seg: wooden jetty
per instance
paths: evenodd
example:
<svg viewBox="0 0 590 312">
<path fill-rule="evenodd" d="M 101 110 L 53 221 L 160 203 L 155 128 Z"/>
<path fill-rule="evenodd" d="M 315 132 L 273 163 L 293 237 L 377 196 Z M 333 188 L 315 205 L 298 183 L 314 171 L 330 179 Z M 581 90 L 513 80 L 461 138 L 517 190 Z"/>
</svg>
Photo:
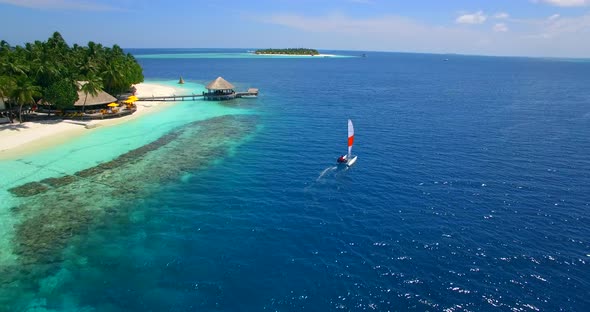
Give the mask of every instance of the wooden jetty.
<svg viewBox="0 0 590 312">
<path fill-rule="evenodd" d="M 204 96 L 203 95 L 197 94 L 193 94 L 189 95 L 182 95 L 162 96 L 142 97 L 138 97 L 138 101 L 174 101 L 195 100 L 200 99 Z"/>
<path fill-rule="evenodd" d="M 250 90 L 246 92 L 236 92 L 232 95 L 226 95 L 225 97 L 217 95 L 210 96 L 208 93 L 204 92 L 201 94 L 181 95 L 163 96 L 142 97 L 138 97 L 138 101 L 186 101 L 184 100 L 191 101 L 202 99 L 209 100 L 227 100 L 235 98 L 250 98 L 257 97 L 258 93 L 257 88 L 255 92 Z"/>
<path fill-rule="evenodd" d="M 207 92 L 202 92 L 202 94 L 181 95 L 165 96 L 138 97 L 138 101 L 178 101 L 203 99 L 205 100 L 218 101 L 229 100 L 237 98 L 254 98 L 258 96 L 259 91 L 255 88 L 251 88 L 244 92 L 236 92 L 233 85 L 221 77 L 220 76 L 206 86 Z"/>
</svg>

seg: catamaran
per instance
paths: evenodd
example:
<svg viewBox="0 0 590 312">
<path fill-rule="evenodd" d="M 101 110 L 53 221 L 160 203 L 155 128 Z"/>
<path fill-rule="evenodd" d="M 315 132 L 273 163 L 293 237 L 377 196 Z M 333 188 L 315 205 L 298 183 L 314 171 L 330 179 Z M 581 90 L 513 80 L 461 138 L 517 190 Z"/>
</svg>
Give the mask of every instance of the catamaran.
<svg viewBox="0 0 590 312">
<path fill-rule="evenodd" d="M 354 129 L 352 121 L 349 118 L 348 123 L 348 153 L 339 157 L 336 163 L 345 165 L 349 167 L 353 165 L 356 161 L 358 157 L 356 155 L 352 155 L 352 148 L 354 140 Z"/>
</svg>

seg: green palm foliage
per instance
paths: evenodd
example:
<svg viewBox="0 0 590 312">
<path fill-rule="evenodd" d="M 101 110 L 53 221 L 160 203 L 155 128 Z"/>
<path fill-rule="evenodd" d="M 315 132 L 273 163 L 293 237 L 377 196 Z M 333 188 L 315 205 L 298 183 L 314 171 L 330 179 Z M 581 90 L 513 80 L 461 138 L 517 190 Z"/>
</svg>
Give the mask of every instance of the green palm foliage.
<svg viewBox="0 0 590 312">
<path fill-rule="evenodd" d="M 105 66 L 103 72 L 100 74 L 102 75 L 105 89 L 118 91 L 122 89 L 128 88 L 129 86 L 125 86 L 124 81 L 124 77 L 123 72 L 125 71 L 122 62 L 111 62 Z"/>
<path fill-rule="evenodd" d="M 10 57 L 7 57 L 0 60 L 0 73 L 12 76 L 27 75 L 30 69 L 26 64 L 12 60 L 11 59 Z"/>
<path fill-rule="evenodd" d="M 83 112 L 85 112 L 85 107 L 87 99 L 89 94 L 93 96 L 97 96 L 100 91 L 103 87 L 102 80 L 101 78 L 95 75 L 92 74 L 87 77 L 87 79 L 82 85 L 80 89 L 85 95 L 85 97 L 83 105 Z"/>
<path fill-rule="evenodd" d="M 74 104 L 78 99 L 78 88 L 72 81 L 64 79 L 50 85 L 45 91 L 43 95 L 43 99 L 46 103 L 50 103 L 60 110 L 64 110 L 68 109 L 73 108 Z M 50 115 L 51 110 L 48 110 Z"/>
<path fill-rule="evenodd" d="M 22 124 L 22 111 L 23 105 L 30 104 L 32 105 L 35 104 L 35 99 L 33 98 L 41 95 L 41 89 L 39 86 L 33 85 L 32 81 L 25 76 L 21 76 L 16 81 L 14 88 L 11 93 L 11 98 L 19 107 L 19 120 Z"/>
<path fill-rule="evenodd" d="M 95 94 L 95 90 L 102 88 L 108 93 L 115 95 L 127 91 L 132 84 L 143 82 L 143 75 L 142 68 L 131 54 L 126 54 L 119 46 L 105 47 L 99 43 L 89 42 L 87 46 L 74 45 L 70 47 L 59 33 L 55 32 L 47 41 L 37 41 L 20 46 L 11 46 L 5 40 L 0 40 L 0 95 L 5 94 L 12 98 L 14 86 L 18 84 L 21 91 L 24 86 L 38 86 L 39 90 L 33 94 L 33 100 L 38 100 L 51 87 L 62 81 L 68 81 L 73 84 L 77 81 L 90 81 L 86 86 L 87 94 Z M 64 89 L 65 83 L 58 89 Z M 66 102 L 70 103 L 69 96 Z M 24 84 L 25 79 L 28 83 Z"/>
<path fill-rule="evenodd" d="M 11 77 L 5 76 L 0 76 L 0 96 L 2 99 L 7 98 L 9 98 L 12 94 L 16 86 L 16 82 Z"/>
</svg>

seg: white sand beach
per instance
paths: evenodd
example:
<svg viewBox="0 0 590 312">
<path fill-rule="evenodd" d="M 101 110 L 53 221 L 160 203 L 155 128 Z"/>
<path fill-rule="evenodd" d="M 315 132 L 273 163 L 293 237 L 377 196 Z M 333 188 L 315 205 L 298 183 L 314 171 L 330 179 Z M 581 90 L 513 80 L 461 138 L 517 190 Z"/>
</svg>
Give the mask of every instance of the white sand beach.
<svg viewBox="0 0 590 312">
<path fill-rule="evenodd" d="M 100 127 L 111 126 L 123 123 L 160 110 L 161 109 L 174 104 L 169 102 L 146 102 L 136 101 L 137 111 L 131 115 L 112 119 L 87 121 L 67 120 L 56 120 L 36 121 L 20 123 L 6 124 L 0 125 L 0 160 L 12 159 L 24 156 L 51 147 L 55 146 L 88 133 Z M 135 86 L 137 90 L 136 94 L 138 97 L 159 96 L 164 96 L 182 93 L 181 89 L 163 85 L 148 83 L 142 83 Z"/>
</svg>

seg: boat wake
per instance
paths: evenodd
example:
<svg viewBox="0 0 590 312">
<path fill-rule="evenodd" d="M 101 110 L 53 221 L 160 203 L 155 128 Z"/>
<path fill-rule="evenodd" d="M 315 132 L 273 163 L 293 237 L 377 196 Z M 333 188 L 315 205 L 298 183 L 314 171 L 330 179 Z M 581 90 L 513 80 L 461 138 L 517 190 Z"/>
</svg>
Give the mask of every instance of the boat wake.
<svg viewBox="0 0 590 312">
<path fill-rule="evenodd" d="M 323 170 L 316 180 L 316 182 L 320 182 L 324 177 L 333 171 L 338 169 L 338 166 L 331 166 Z"/>
<path fill-rule="evenodd" d="M 307 186 L 303 188 L 306 193 L 314 193 L 318 192 L 324 195 L 327 189 L 338 190 L 343 184 L 347 184 L 348 179 L 346 174 L 349 168 L 348 166 L 337 165 L 328 167 L 321 171 L 321 172 L 317 178 L 311 182 L 307 183 L 306 182 Z"/>
</svg>

